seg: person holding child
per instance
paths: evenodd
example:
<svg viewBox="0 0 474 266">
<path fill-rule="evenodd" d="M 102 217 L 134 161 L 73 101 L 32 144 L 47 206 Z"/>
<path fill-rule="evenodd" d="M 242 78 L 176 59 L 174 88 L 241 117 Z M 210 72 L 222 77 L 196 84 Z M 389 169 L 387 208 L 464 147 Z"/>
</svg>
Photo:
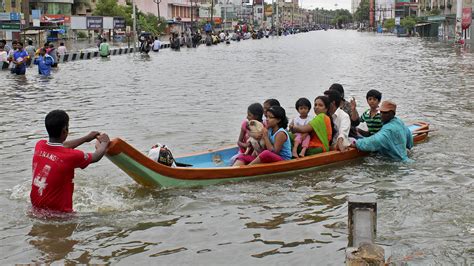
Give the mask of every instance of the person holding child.
<svg viewBox="0 0 474 266">
<path fill-rule="evenodd" d="M 306 98 L 301 98 L 296 101 L 295 107 L 299 115 L 293 119 L 291 124 L 295 126 L 303 126 L 308 125 L 312 118 L 307 115 L 311 109 L 311 102 Z M 297 132 L 295 134 L 294 143 L 292 151 L 292 156 L 296 158 L 300 157 L 304 157 L 307 149 L 308 149 L 310 140 L 310 136 L 309 132 L 305 132 L 301 133 Z M 301 150 L 299 155 L 297 151 L 301 145 Z"/>
<path fill-rule="evenodd" d="M 69 117 L 65 111 L 61 110 L 54 110 L 47 114 L 45 120 L 45 124 L 49 137 L 49 141 L 45 140 L 38 141 L 35 147 L 32 164 L 33 172 L 32 185 L 30 195 L 32 205 L 37 208 L 63 212 L 72 212 L 73 208 L 74 172 L 75 168 L 85 168 L 90 164 L 99 161 L 104 155 L 110 141 L 107 134 L 93 131 L 83 137 L 72 140 L 66 140 L 69 133 Z M 95 153 L 85 153 L 75 149 L 77 147 L 86 142 L 89 142 L 97 138 L 96 149 Z"/>
<path fill-rule="evenodd" d="M 316 115 L 308 124 L 302 126 L 294 124 L 290 124 L 290 131 L 297 133 L 310 133 L 310 141 L 307 150 L 305 154 L 307 156 L 329 151 L 333 133 L 332 127 L 332 123 L 329 115 L 330 101 L 328 97 L 324 96 L 318 96 L 314 102 L 314 111 Z"/>
<path fill-rule="evenodd" d="M 364 137 L 368 137 L 374 134 L 380 130 L 383 126 L 380 114 L 378 110 L 382 95 L 379 91 L 373 89 L 368 91 L 366 97 L 367 102 L 370 108 L 365 111 L 360 118 L 356 110 L 356 103 L 355 99 L 351 99 L 351 110 L 352 108 L 351 117 L 351 121 L 358 120 L 361 122 L 365 122 L 368 128 L 368 132 L 357 127 L 357 133 Z"/>
<path fill-rule="evenodd" d="M 237 158 L 233 166 L 239 166 L 247 164 L 251 164 L 268 163 L 291 159 L 291 144 L 289 135 L 286 129 L 288 122 L 284 108 L 277 106 L 271 106 L 267 112 L 267 128 L 263 128 L 262 137 L 265 143 L 265 150 L 256 157 L 251 155 L 240 154 Z"/>
</svg>

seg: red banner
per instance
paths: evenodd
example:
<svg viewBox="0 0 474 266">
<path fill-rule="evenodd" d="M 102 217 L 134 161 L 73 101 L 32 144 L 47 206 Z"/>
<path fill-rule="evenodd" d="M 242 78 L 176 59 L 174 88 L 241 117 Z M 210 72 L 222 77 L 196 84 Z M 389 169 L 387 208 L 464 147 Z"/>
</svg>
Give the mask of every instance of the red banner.
<svg viewBox="0 0 474 266">
<path fill-rule="evenodd" d="M 70 16 L 60 15 L 42 15 L 41 18 L 41 22 L 45 23 L 46 22 L 51 23 L 66 24 L 70 24 Z"/>
<path fill-rule="evenodd" d="M 469 8 L 463 8 L 462 11 L 462 28 L 463 30 L 469 28 L 471 24 L 472 20 L 472 7 L 467 7 Z"/>
</svg>

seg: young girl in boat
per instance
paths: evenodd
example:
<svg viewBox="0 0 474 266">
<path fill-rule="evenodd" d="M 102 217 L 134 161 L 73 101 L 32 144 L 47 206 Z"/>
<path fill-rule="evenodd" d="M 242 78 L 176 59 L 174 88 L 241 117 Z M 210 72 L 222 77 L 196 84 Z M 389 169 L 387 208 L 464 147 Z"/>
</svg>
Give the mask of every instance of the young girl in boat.
<svg viewBox="0 0 474 266">
<path fill-rule="evenodd" d="M 271 98 L 264 101 L 263 106 L 263 115 L 264 113 L 263 123 L 266 127 L 267 124 L 267 112 L 270 107 L 275 106 L 281 106 L 278 100 L 276 99 Z"/>
<path fill-rule="evenodd" d="M 288 132 L 285 130 L 288 125 L 288 120 L 284 108 L 277 106 L 271 106 L 267 112 L 267 128 L 263 129 L 263 138 L 265 142 L 265 150 L 256 157 L 242 154 L 238 156 L 234 165 L 235 166 L 250 164 L 268 163 L 291 159 L 291 144 Z"/>
<path fill-rule="evenodd" d="M 263 112 L 263 108 L 261 104 L 259 103 L 253 103 L 248 107 L 247 111 L 247 115 L 246 119 L 242 122 L 241 127 L 241 129 L 239 137 L 237 144 L 239 148 L 239 154 L 241 154 L 245 152 L 248 147 L 248 145 L 247 141 L 249 137 L 248 125 L 248 121 L 252 120 L 256 120 L 260 122 L 262 122 Z"/>
<path fill-rule="evenodd" d="M 308 115 L 311 109 L 311 102 L 306 98 L 301 98 L 296 101 L 295 107 L 299 115 L 292 120 L 292 124 L 298 126 L 302 126 L 306 125 L 310 122 L 312 118 Z M 310 135 L 307 133 L 295 133 L 294 143 L 292 152 L 292 156 L 296 158 L 300 157 L 304 157 L 305 153 L 309 146 L 310 139 Z M 298 155 L 298 148 L 302 149 Z"/>
<path fill-rule="evenodd" d="M 307 125 L 301 126 L 290 124 L 290 130 L 295 133 L 310 133 L 310 143 L 305 155 L 307 156 L 329 151 L 330 144 L 332 139 L 333 130 L 332 129 L 332 123 L 329 115 L 329 110 L 330 102 L 328 97 L 324 96 L 319 96 L 315 99 L 314 106 L 314 111 L 316 115 Z"/>
</svg>

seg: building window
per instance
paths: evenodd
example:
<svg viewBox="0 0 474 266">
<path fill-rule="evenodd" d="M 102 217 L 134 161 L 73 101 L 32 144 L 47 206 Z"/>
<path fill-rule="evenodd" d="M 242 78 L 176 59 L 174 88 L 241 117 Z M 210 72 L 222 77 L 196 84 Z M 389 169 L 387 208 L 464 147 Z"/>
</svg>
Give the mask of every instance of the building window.
<svg viewBox="0 0 474 266">
<path fill-rule="evenodd" d="M 11 6 L 12 10 L 14 7 L 15 9 L 17 5 L 16 4 L 16 0 L 11 0 Z"/>
</svg>

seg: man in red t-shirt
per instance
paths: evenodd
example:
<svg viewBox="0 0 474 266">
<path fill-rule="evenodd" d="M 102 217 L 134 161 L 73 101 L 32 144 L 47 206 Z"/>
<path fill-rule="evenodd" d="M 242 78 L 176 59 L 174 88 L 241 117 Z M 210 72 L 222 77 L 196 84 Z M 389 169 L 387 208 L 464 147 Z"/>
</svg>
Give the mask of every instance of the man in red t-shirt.
<svg viewBox="0 0 474 266">
<path fill-rule="evenodd" d="M 69 117 L 65 111 L 61 110 L 53 110 L 45 117 L 45 124 L 49 137 L 49 141 L 43 140 L 38 141 L 35 147 L 33 159 L 33 173 L 32 186 L 30 197 L 33 206 L 44 209 L 65 212 L 72 212 L 72 198 L 74 189 L 74 185 L 73 181 L 75 168 L 85 168 L 91 163 L 99 161 L 105 153 L 110 140 L 107 134 L 93 131 L 81 138 L 65 141 L 68 135 Z M 97 138 L 96 149 L 95 153 L 86 153 L 73 149 L 86 142 L 92 141 Z"/>
</svg>

